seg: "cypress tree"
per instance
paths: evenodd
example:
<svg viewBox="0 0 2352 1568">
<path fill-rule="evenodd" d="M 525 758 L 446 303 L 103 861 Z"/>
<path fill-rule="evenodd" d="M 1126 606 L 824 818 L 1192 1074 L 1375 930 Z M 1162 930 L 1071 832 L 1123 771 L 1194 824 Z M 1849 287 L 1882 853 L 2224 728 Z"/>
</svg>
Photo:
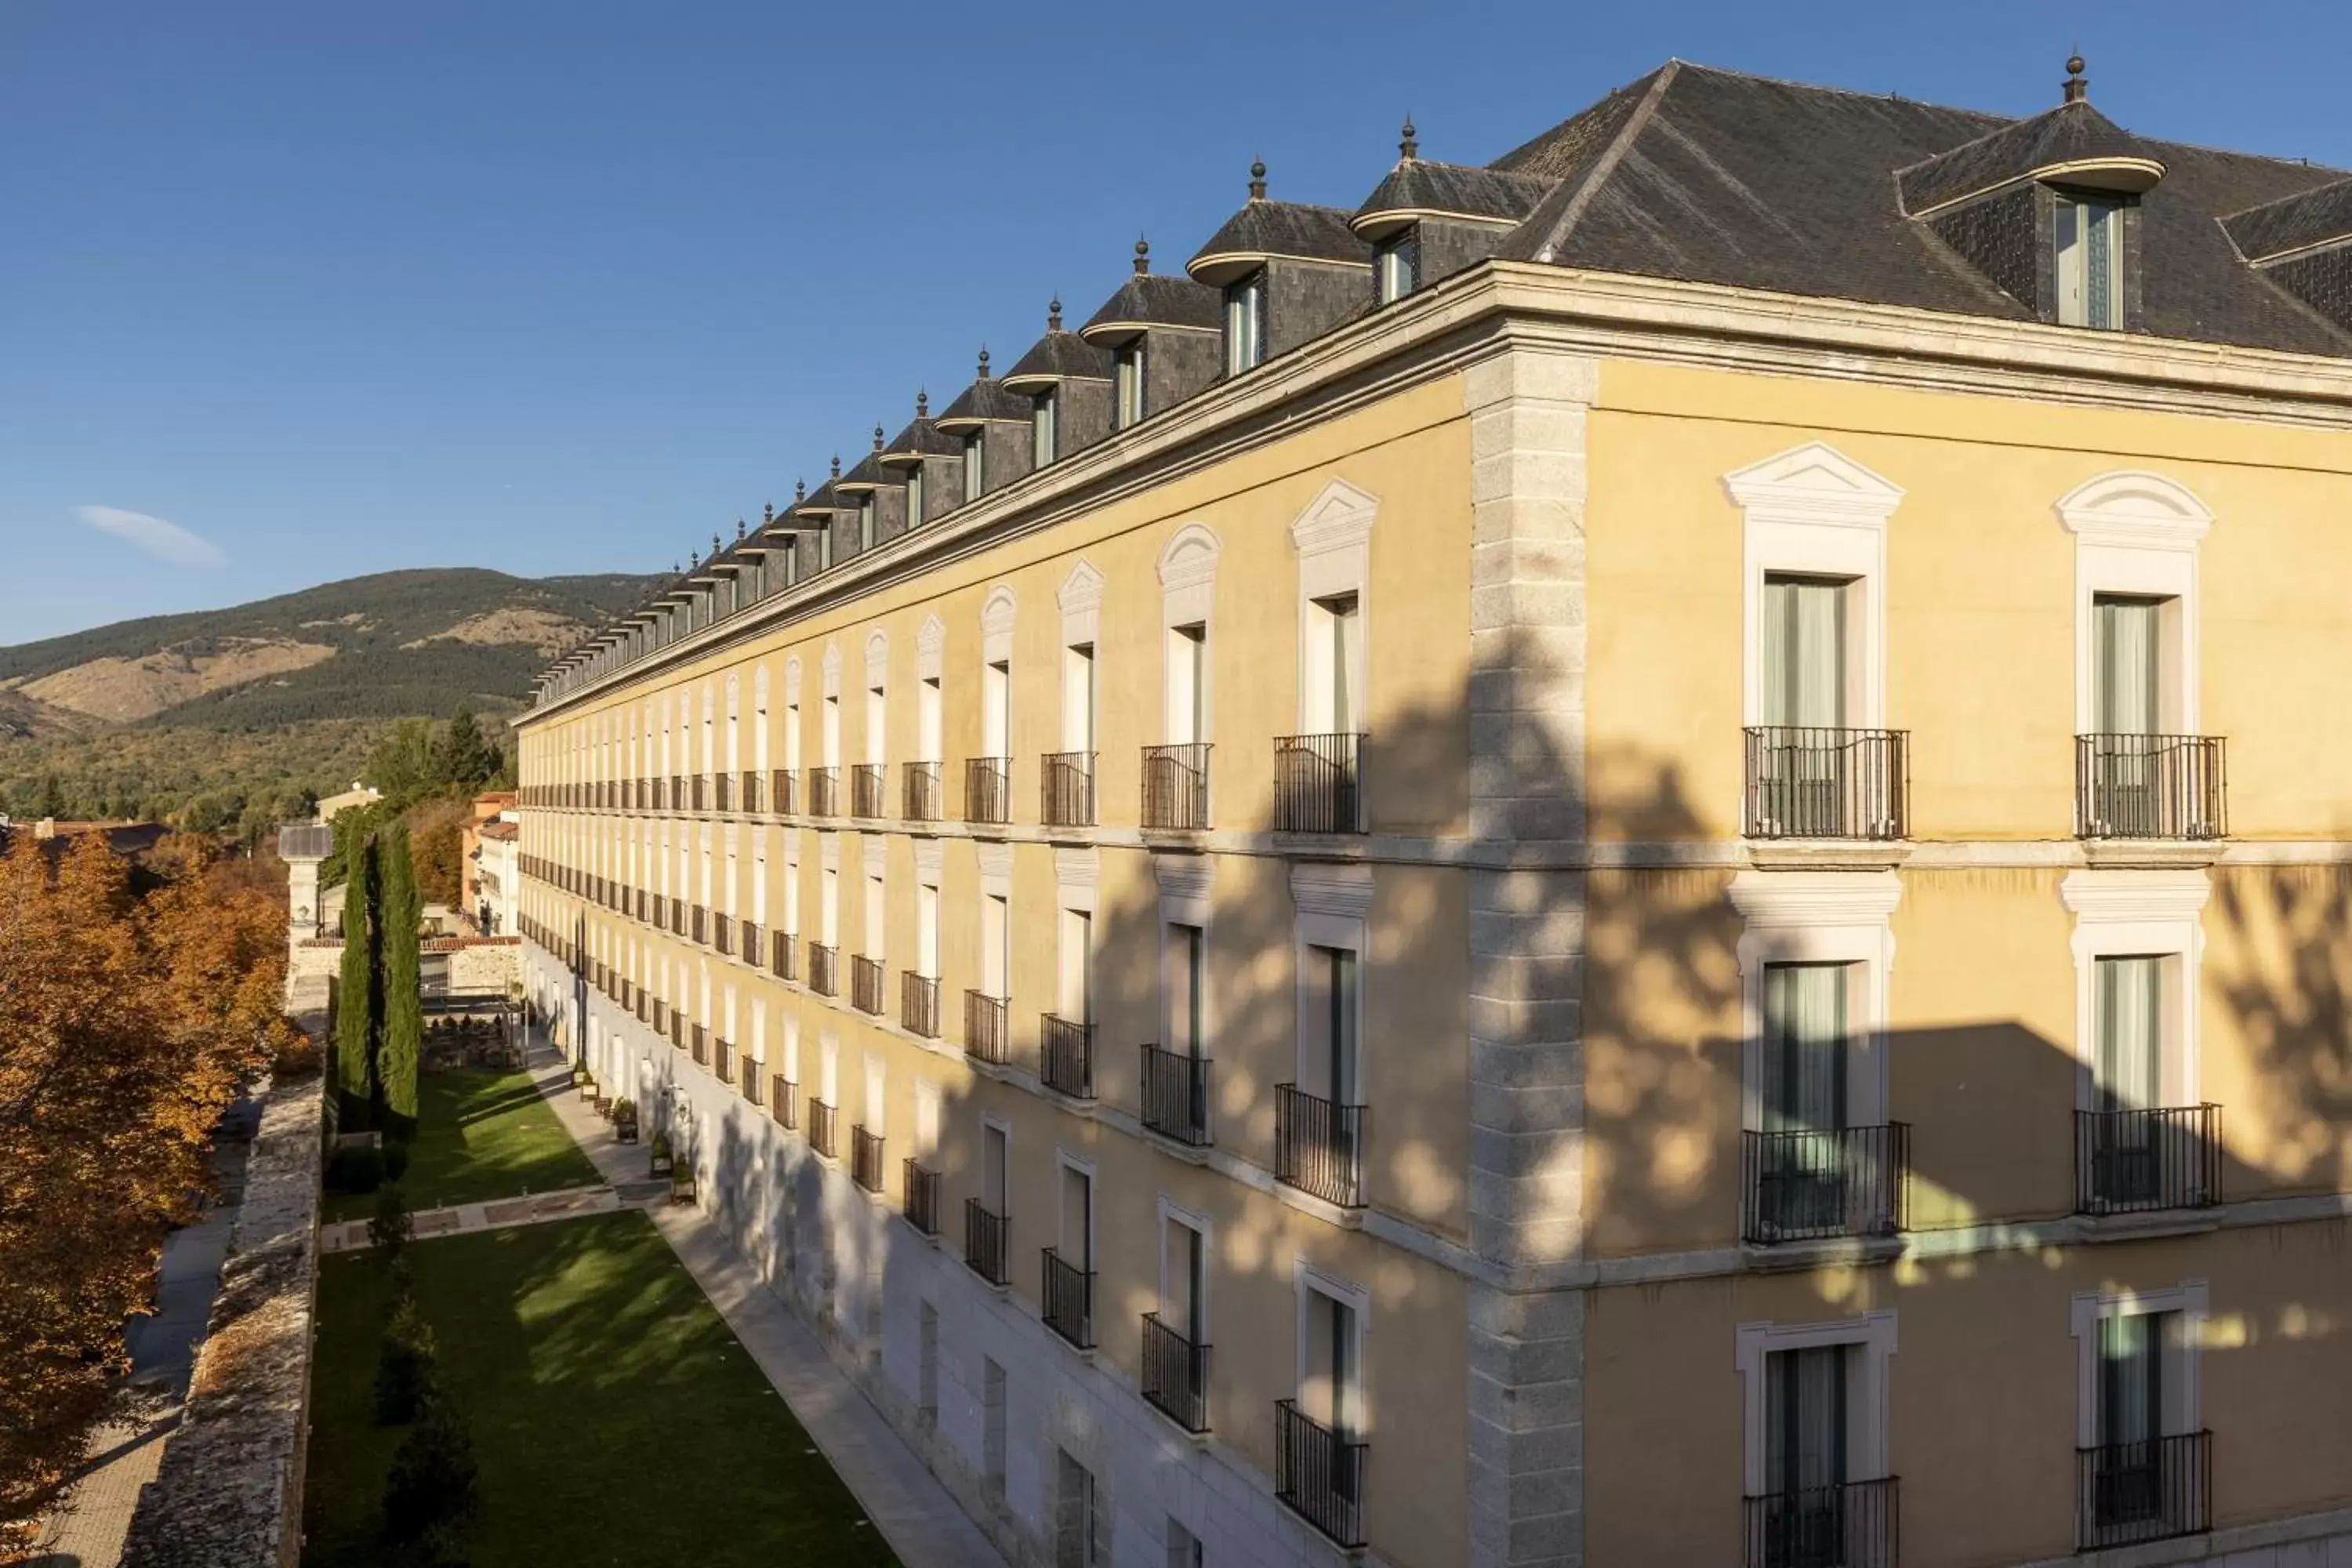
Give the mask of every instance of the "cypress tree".
<svg viewBox="0 0 2352 1568">
<path fill-rule="evenodd" d="M 371 934 L 371 907 L 375 898 L 375 861 L 371 842 L 358 839 L 350 847 L 343 917 L 343 946 L 336 1004 L 335 1047 L 336 1080 L 341 1099 L 340 1126 L 346 1131 L 364 1130 L 373 1101 L 375 1041 L 374 980 Z"/>
<path fill-rule="evenodd" d="M 419 935 L 421 910 L 405 828 L 396 820 L 386 826 L 378 849 L 383 869 L 376 946 L 380 957 L 383 1020 L 379 1065 L 387 1133 L 404 1140 L 414 1133 L 417 1110 L 417 1077 L 422 1037 Z"/>
</svg>

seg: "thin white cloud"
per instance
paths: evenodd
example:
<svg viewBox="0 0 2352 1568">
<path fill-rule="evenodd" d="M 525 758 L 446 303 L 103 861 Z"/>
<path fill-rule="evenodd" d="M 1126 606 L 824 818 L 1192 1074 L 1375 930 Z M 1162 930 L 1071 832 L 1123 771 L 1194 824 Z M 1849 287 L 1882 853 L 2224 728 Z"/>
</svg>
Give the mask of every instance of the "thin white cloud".
<svg viewBox="0 0 2352 1568">
<path fill-rule="evenodd" d="M 153 556 L 174 564 L 203 567 L 219 565 L 226 558 L 218 546 L 186 529 L 159 517 L 106 506 L 87 505 L 77 508 L 79 518 L 89 527 L 121 539 Z"/>
</svg>

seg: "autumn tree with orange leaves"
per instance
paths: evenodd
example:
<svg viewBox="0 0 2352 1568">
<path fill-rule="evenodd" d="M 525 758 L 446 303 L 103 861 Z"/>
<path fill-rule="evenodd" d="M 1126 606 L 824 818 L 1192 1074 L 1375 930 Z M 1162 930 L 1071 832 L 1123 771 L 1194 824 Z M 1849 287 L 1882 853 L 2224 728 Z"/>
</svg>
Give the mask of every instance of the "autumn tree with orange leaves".
<svg viewBox="0 0 2352 1568">
<path fill-rule="evenodd" d="M 122 1321 L 150 1309 L 160 1247 L 170 1227 L 187 1219 L 207 1177 L 207 1151 L 218 1115 L 261 1068 L 299 1062 L 305 1046 L 282 1009 L 286 944 L 283 907 L 265 890 L 221 873 L 209 842 L 170 838 L 136 871 L 91 835 L 56 855 L 18 834 L 0 858 L 0 1561 L 7 1557 L 6 1521 L 28 1521 L 55 1496 L 123 1366 Z"/>
</svg>

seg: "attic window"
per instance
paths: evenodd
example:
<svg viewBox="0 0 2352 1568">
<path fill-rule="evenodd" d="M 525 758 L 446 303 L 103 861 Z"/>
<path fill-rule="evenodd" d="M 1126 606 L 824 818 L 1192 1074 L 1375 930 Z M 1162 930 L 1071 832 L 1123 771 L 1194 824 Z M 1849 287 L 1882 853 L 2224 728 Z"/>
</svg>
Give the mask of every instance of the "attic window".
<svg viewBox="0 0 2352 1568">
<path fill-rule="evenodd" d="M 1418 226 L 1404 228 L 1380 245 L 1376 254 L 1376 280 L 1378 303 L 1385 304 L 1405 297 L 1419 286 L 1421 269 Z"/>
<path fill-rule="evenodd" d="M 857 506 L 858 546 L 861 552 L 873 548 L 877 542 L 876 502 L 871 491 L 860 495 Z"/>
<path fill-rule="evenodd" d="M 1032 423 L 1032 468 L 1041 468 L 1055 461 L 1057 455 L 1056 393 L 1049 387 L 1037 395 L 1033 402 Z"/>
<path fill-rule="evenodd" d="M 1238 375 L 1258 366 L 1265 359 L 1265 275 L 1262 269 L 1225 288 L 1224 294 L 1224 338 L 1226 374 Z"/>
<path fill-rule="evenodd" d="M 984 432 L 976 428 L 964 437 L 962 475 L 964 501 L 969 502 L 978 500 L 984 492 L 985 479 L 984 455 Z"/>
<path fill-rule="evenodd" d="M 2124 324 L 2125 273 L 2124 214 L 2126 204 L 2112 197 L 2061 193 L 2055 195 L 2054 232 L 2054 270 L 2058 323 L 2103 330 L 2120 330 Z"/>
<path fill-rule="evenodd" d="M 1114 351 L 1115 416 L 1118 429 L 1126 429 L 1141 422 L 1145 414 L 1145 344 L 1140 338 Z"/>
<path fill-rule="evenodd" d="M 906 487 L 907 521 L 905 525 L 910 530 L 920 526 L 925 519 L 925 477 L 923 464 L 919 461 L 908 469 Z"/>
</svg>

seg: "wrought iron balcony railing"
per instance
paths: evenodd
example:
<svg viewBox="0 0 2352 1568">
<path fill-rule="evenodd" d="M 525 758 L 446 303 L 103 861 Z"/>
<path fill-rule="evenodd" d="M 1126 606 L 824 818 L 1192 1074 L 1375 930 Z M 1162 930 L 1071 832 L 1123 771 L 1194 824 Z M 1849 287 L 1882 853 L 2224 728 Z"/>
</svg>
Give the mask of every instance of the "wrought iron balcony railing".
<svg viewBox="0 0 2352 1568">
<path fill-rule="evenodd" d="M 812 767 L 805 770 L 806 813 L 812 816 L 831 817 L 837 815 L 838 768 Z"/>
<path fill-rule="evenodd" d="M 990 996 L 979 991 L 967 990 L 965 996 L 964 1047 L 966 1054 L 975 1059 L 1002 1066 L 1009 1060 L 1008 1004 L 1005 998 Z"/>
<path fill-rule="evenodd" d="M 2206 840 L 2227 835 L 2224 738 L 2210 735 L 2084 734 L 2076 737 L 2076 833 L 2085 838 Z"/>
<path fill-rule="evenodd" d="M 1211 1346 L 1197 1343 L 1167 1324 L 1158 1313 L 1144 1314 L 1143 1324 L 1140 1389 L 1145 1398 L 1191 1433 L 1208 1431 L 1207 1394 Z"/>
<path fill-rule="evenodd" d="M 1746 1498 L 1743 1502 L 1744 1568 L 1896 1568 L 1898 1542 L 1898 1484 L 1895 1477 L 1880 1479 L 1795 1489 Z"/>
<path fill-rule="evenodd" d="M 1047 1088 L 1076 1099 L 1094 1099 L 1094 1025 L 1045 1014 L 1041 1020 L 1040 1078 Z"/>
<path fill-rule="evenodd" d="M 877 1016 L 882 1012 L 885 984 L 885 965 L 883 960 L 853 954 L 850 961 L 852 1005 L 860 1012 Z"/>
<path fill-rule="evenodd" d="M 1210 1061 L 1206 1058 L 1162 1050 L 1157 1045 L 1143 1044 L 1139 1119 L 1147 1129 L 1188 1146 L 1206 1146 L 1211 1141 L 1209 1126 L 1209 1098 Z"/>
<path fill-rule="evenodd" d="M 1277 1401 L 1276 1487 L 1278 1499 L 1338 1544 L 1349 1549 L 1363 1545 L 1362 1512 L 1369 1446 L 1316 1422 L 1299 1411 L 1295 1401 Z"/>
<path fill-rule="evenodd" d="M 922 1166 L 916 1159 L 908 1158 L 903 1163 L 904 1213 L 910 1225 L 925 1236 L 937 1237 L 940 1227 L 939 1206 L 940 1173 Z"/>
<path fill-rule="evenodd" d="M 779 930 L 770 932 L 770 966 L 772 973 L 778 978 L 790 981 L 797 978 L 795 933 Z"/>
<path fill-rule="evenodd" d="M 1145 746 L 1142 757 L 1141 826 L 1148 829 L 1176 831 L 1203 830 L 1209 826 L 1209 768 L 1212 747 L 1208 742 Z"/>
<path fill-rule="evenodd" d="M 1799 726 L 1754 726 L 1745 729 L 1745 802 L 1743 832 L 1752 838 L 1821 838 L 1892 841 L 1907 837 L 1907 731 Z"/>
<path fill-rule="evenodd" d="M 798 1123 L 797 1110 L 797 1083 L 779 1074 L 772 1079 L 770 1089 L 770 1110 L 774 1121 L 788 1130 L 796 1129 Z"/>
<path fill-rule="evenodd" d="M 712 946 L 720 956 L 732 956 L 734 950 L 734 932 L 732 917 L 722 911 L 716 911 L 712 918 Z"/>
<path fill-rule="evenodd" d="M 836 1107 L 822 1100 L 813 1099 L 808 1101 L 808 1141 L 813 1150 L 821 1156 L 832 1159 L 835 1154 L 835 1127 Z"/>
<path fill-rule="evenodd" d="M 1353 834 L 1364 831 L 1360 761 L 1365 736 L 1360 732 L 1277 737 L 1275 743 L 1274 826 L 1277 831 L 1328 834 Z"/>
<path fill-rule="evenodd" d="M 935 762 L 912 762 L 903 764 L 903 788 L 902 816 L 909 822 L 936 822 L 942 819 L 941 763 Z"/>
<path fill-rule="evenodd" d="M 935 1038 L 940 1035 L 939 999 L 939 980 L 906 971 L 902 976 L 899 1020 L 903 1027 L 919 1036 Z"/>
<path fill-rule="evenodd" d="M 879 763 L 854 764 L 851 771 L 852 816 L 860 818 L 879 818 L 887 815 L 885 808 L 887 765 Z"/>
<path fill-rule="evenodd" d="M 797 776 L 791 769 L 779 768 L 772 770 L 770 776 L 770 811 L 782 815 L 793 815 L 800 810 L 800 794 Z"/>
<path fill-rule="evenodd" d="M 964 820 L 969 824 L 1003 826 L 1010 822 L 1011 802 L 1009 757 L 979 757 L 967 760 Z"/>
<path fill-rule="evenodd" d="M 2076 1212 L 2092 1215 L 2205 1207 L 2220 1204 L 2222 1194 L 2221 1107 L 2210 1103 L 2189 1107 L 2075 1111 Z"/>
<path fill-rule="evenodd" d="M 811 940 L 808 945 L 808 984 L 811 991 L 817 994 L 830 997 L 837 994 L 837 948 Z"/>
<path fill-rule="evenodd" d="M 695 1023 L 690 1026 L 691 1057 L 697 1066 L 707 1066 L 709 1062 L 709 1031 L 704 1024 Z"/>
<path fill-rule="evenodd" d="M 1042 1308 L 1045 1323 L 1071 1344 L 1083 1350 L 1094 1348 L 1093 1310 L 1095 1274 L 1063 1258 L 1055 1247 L 1043 1249 Z"/>
<path fill-rule="evenodd" d="M 881 1193 L 884 1182 L 884 1138 L 861 1125 L 852 1127 L 852 1149 L 851 1168 L 853 1182 L 869 1193 Z"/>
<path fill-rule="evenodd" d="M 2200 1431 L 2077 1449 L 2077 1546 L 2084 1551 L 2201 1533 L 2211 1529 L 2211 1433 Z"/>
<path fill-rule="evenodd" d="M 1094 752 L 1074 751 L 1045 754 L 1041 760 L 1041 824 L 1060 826 L 1087 826 L 1096 824 Z"/>
<path fill-rule="evenodd" d="M 1009 1217 L 988 1209 L 978 1197 L 966 1200 L 965 1259 L 969 1267 L 990 1283 L 1001 1287 L 1008 1283 Z"/>
<path fill-rule="evenodd" d="M 738 1089 L 743 1097 L 756 1104 L 760 1099 L 763 1064 L 758 1059 L 746 1053 L 740 1056 L 738 1061 Z"/>
<path fill-rule="evenodd" d="M 1276 1086 L 1277 1179 L 1323 1200 L 1349 1208 L 1364 1204 L 1363 1152 L 1366 1106 L 1335 1103 L 1300 1090 L 1294 1083 Z"/>
<path fill-rule="evenodd" d="M 1758 1245 L 1846 1236 L 1873 1237 L 1894 1235 L 1903 1228 L 1909 1168 L 1909 1126 L 1902 1122 L 1832 1130 L 1749 1131 L 1742 1133 L 1742 1238 Z"/>
</svg>

